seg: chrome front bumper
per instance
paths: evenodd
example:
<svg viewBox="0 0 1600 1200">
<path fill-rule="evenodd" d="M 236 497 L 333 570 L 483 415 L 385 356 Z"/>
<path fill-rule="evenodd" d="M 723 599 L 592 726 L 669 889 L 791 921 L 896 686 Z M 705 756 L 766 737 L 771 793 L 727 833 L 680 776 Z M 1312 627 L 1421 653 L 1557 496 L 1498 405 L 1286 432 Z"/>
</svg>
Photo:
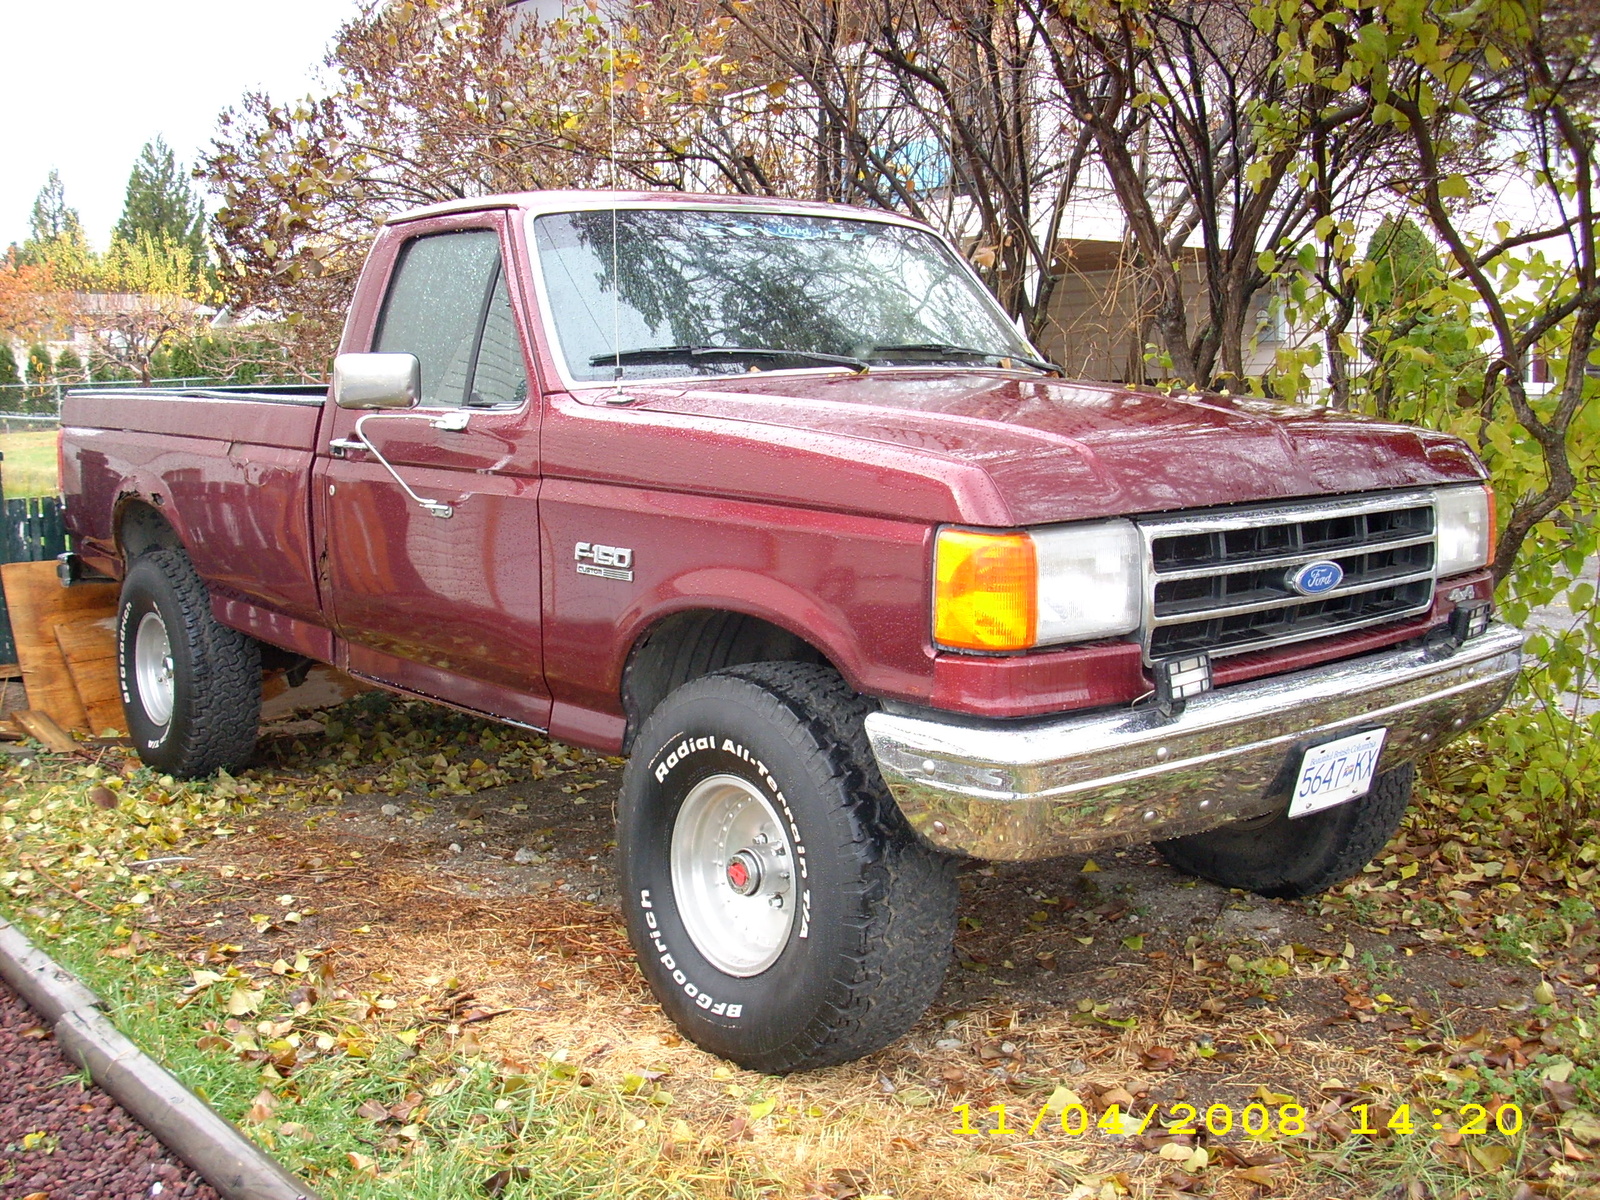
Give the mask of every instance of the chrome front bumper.
<svg viewBox="0 0 1600 1200">
<path fill-rule="evenodd" d="M 1495 624 L 1447 658 L 1413 646 L 1220 689 L 1191 700 L 1182 714 L 1169 721 L 1153 708 L 1103 710 L 1041 722 L 1000 724 L 879 712 L 868 715 L 865 728 L 885 780 L 911 826 L 928 842 L 947 851 L 996 860 L 1027 860 L 1188 835 L 1283 808 L 1303 751 L 1311 745 L 1366 728 L 1388 728 L 1380 770 L 1411 760 L 1484 720 L 1504 704 L 1519 671 L 1523 634 L 1509 626 Z"/>
</svg>

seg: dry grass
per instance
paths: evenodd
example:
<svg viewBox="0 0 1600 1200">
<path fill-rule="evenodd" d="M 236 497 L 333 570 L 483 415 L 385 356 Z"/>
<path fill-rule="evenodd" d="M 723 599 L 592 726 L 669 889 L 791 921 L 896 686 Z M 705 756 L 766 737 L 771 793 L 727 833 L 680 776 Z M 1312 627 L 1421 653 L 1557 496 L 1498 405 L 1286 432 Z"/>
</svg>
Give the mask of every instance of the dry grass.
<svg viewBox="0 0 1600 1200">
<path fill-rule="evenodd" d="M 708 1197 L 889 1195 L 940 1200 L 1062 1196 L 1082 1188 L 1151 1194 L 1172 1184 L 1175 1165 L 1156 1154 L 1162 1137 L 1119 1138 L 1092 1127 L 1084 1137 L 1063 1134 L 1050 1116 L 1034 1137 L 1023 1134 L 1057 1086 L 1065 1086 L 1090 1103 L 1119 1087 L 1134 1096 L 1140 1116 L 1153 1103 L 1229 1104 L 1236 1114 L 1264 1092 L 1291 1097 L 1311 1111 L 1368 1093 L 1376 1101 L 1405 1092 L 1414 1068 L 1326 1033 L 1319 1016 L 1292 1016 L 1271 1004 L 1218 1005 L 1218 984 L 1166 955 L 1080 974 L 1083 995 L 1111 1000 L 1126 1031 L 1070 1007 L 990 1003 L 971 1009 L 938 1008 L 900 1043 L 859 1063 L 780 1079 L 736 1069 L 684 1041 L 652 1003 L 613 911 L 553 894 L 473 897 L 474 874 L 378 851 L 369 870 L 284 871 L 279 846 L 298 817 L 258 823 L 256 839 L 211 848 L 205 863 L 252 880 L 252 892 L 231 897 L 235 912 L 264 907 L 282 889 L 316 912 L 317 937 L 334 944 L 338 975 L 352 990 L 384 992 L 404 1011 L 424 1011 L 452 981 L 472 991 L 475 1005 L 501 1014 L 475 1027 L 463 1046 L 518 1074 L 566 1063 L 572 1074 L 556 1085 L 568 1104 L 615 1109 L 616 1150 L 664 1185 Z M 1207 1195 L 1318 1197 L 1341 1194 L 1305 1158 L 1268 1167 L 1269 1188 L 1210 1172 Z M 978 1127 L 993 1127 L 992 1105 L 1005 1104 L 1015 1136 L 959 1136 L 953 1106 L 964 1102 Z M 333 863 L 355 843 L 307 835 L 301 827 L 292 836 L 296 854 Z M 1272 1160 L 1277 1146 L 1234 1136 L 1222 1139 L 1249 1162 Z M 230 920 L 226 936 L 252 936 Z"/>
<path fill-rule="evenodd" d="M 1550 954 L 1538 970 L 1484 944 L 1509 884 L 1462 879 L 1471 856 L 1456 855 L 1437 886 L 1473 889 L 1474 907 L 1455 901 L 1462 928 L 1419 926 L 1423 889 L 1404 887 L 1416 833 L 1357 885 L 1320 903 L 1277 904 L 1182 881 L 1140 851 L 1066 863 L 974 868 L 964 874 L 958 959 L 934 1008 L 903 1040 L 857 1064 L 780 1079 L 738 1070 L 686 1043 L 660 1014 L 636 970 L 617 915 L 606 861 L 616 764 L 416 706 L 354 706 L 323 722 L 297 722 L 269 741 L 254 780 L 218 783 L 194 801 L 234 832 L 190 842 L 164 825 L 178 803 L 160 782 L 127 766 L 118 809 L 96 809 L 70 766 L 27 775 L 26 788 L 50 787 L 62 810 L 9 800 L 0 809 L 27 823 L 1 839 L 70 884 L 104 875 L 109 892 L 94 892 L 154 948 L 101 967 L 148 974 L 170 1010 L 193 969 L 238 970 L 274 989 L 268 968 L 303 951 L 331 969 L 337 1011 L 383 1052 L 367 1063 L 334 1049 L 288 1080 L 256 1079 L 257 1066 L 225 1046 L 206 1055 L 252 1094 L 263 1082 L 286 1097 L 319 1070 L 344 1072 L 326 1128 L 374 1146 L 371 1178 L 334 1174 L 318 1182 L 331 1196 L 456 1196 L 453 1183 L 424 1184 L 422 1146 L 457 1145 L 456 1169 L 479 1181 L 512 1163 L 576 1181 L 566 1192 L 513 1181 L 504 1195 L 774 1197 L 1059 1198 L 1181 1195 L 1419 1200 L 1583 1195 L 1595 1172 L 1550 1135 L 1558 1110 L 1540 1091 L 1540 1066 L 1557 1052 L 1600 1064 L 1600 1045 L 1570 1038 L 1572 1020 L 1594 1006 L 1594 964 Z M 1424 1128 L 1412 1136 L 1353 1137 L 1352 1105 L 1370 1104 L 1380 1127 L 1394 1105 L 1498 1100 L 1528 1108 L 1530 1134 L 1455 1145 Z M 1304 1106 L 1313 1137 L 1253 1141 L 1239 1134 L 1177 1138 L 1158 1128 L 1177 1104 L 1245 1106 L 1259 1099 Z M 413 1144 L 354 1109 L 470 1067 L 480 1079 Z M 1051 1115 L 1029 1134 L 1041 1107 L 1077 1097 L 1098 1115 L 1109 1105 L 1161 1113 L 1141 1136 L 1063 1134 Z M 135 836 L 154 854 L 193 854 L 142 902 L 116 900 L 145 879 L 114 868 L 114 839 Z M 68 891 L 56 882 L 12 879 L 11 891 L 48 930 Z M 1581 949 L 1588 935 L 1530 903 L 1526 913 Z M 527 1094 L 539 1117 L 513 1136 L 497 1133 Z M 1559 1008 L 1535 1011 L 1527 998 L 1543 980 L 1559 985 Z M 392 1035 L 423 1032 L 416 1059 Z M 536 865 L 513 865 L 513 850 L 538 846 Z M 957 1134 L 959 1104 L 983 1133 Z M 990 1133 L 1002 1103 L 1015 1134 Z M 1468 1149 L 1505 1145 L 1480 1163 Z M 594 1162 L 616 1164 L 596 1181 Z"/>
</svg>

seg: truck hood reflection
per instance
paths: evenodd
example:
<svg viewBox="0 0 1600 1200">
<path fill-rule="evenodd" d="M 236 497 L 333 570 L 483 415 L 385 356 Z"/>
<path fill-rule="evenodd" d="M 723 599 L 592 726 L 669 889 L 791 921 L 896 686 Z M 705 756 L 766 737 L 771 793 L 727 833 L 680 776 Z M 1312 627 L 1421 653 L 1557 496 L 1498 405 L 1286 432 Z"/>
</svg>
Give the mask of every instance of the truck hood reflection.
<svg viewBox="0 0 1600 1200">
<path fill-rule="evenodd" d="M 890 445 L 983 468 L 1007 502 L 1017 524 L 1475 480 L 1481 473 L 1468 452 L 1447 436 L 1325 409 L 1293 406 L 1260 399 L 1053 380 L 990 370 L 878 370 L 866 376 L 813 373 L 760 374 L 626 389 L 649 409 L 794 428 Z"/>
</svg>

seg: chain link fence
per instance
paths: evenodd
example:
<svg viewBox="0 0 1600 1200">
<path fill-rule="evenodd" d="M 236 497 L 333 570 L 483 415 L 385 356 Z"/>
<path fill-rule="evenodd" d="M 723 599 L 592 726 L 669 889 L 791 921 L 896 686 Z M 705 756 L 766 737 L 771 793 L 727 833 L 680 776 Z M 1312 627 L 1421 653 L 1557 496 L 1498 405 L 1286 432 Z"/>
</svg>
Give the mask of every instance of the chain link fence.
<svg viewBox="0 0 1600 1200">
<path fill-rule="evenodd" d="M 53 427 L 58 421 L 61 403 L 68 390 L 87 388 L 102 389 L 140 388 L 146 386 L 139 379 L 85 382 L 0 384 L 0 432 L 10 432 L 24 429 Z M 154 380 L 147 386 L 164 387 L 207 387 L 223 385 L 227 380 L 214 377 L 186 377 Z"/>
</svg>

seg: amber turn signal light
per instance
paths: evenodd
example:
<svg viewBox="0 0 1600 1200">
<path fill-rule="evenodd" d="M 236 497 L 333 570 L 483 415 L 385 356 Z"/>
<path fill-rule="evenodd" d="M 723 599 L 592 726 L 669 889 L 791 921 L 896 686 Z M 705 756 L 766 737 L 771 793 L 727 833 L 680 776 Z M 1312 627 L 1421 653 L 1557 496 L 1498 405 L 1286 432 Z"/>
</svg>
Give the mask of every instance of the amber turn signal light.
<svg viewBox="0 0 1600 1200">
<path fill-rule="evenodd" d="M 934 638 L 939 645 L 963 650 L 1012 651 L 1032 647 L 1037 636 L 1037 562 L 1033 539 L 1025 533 L 998 534 L 946 528 L 937 535 L 935 554 Z"/>
</svg>

